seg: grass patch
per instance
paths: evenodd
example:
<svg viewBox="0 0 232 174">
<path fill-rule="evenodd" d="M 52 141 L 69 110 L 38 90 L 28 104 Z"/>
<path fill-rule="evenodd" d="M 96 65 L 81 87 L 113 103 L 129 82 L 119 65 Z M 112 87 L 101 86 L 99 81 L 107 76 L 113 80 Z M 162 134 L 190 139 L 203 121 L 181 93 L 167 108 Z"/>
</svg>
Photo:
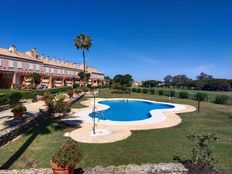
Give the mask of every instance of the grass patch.
<svg viewBox="0 0 232 174">
<path fill-rule="evenodd" d="M 81 104 L 81 102 L 87 100 L 88 98 L 84 96 L 83 98 L 82 96 L 82 98 L 71 105 L 71 108 L 84 108 L 89 106 L 84 106 L 86 105 Z"/>
<path fill-rule="evenodd" d="M 84 152 L 84 157 L 79 166 L 82 167 L 92 167 L 98 165 L 108 166 L 109 165 L 118 165 L 136 163 L 134 164 L 149 163 L 173 162 L 173 156 L 176 155 L 182 156 L 183 155 L 188 157 L 191 149 L 191 143 L 186 138 L 187 135 L 198 133 L 215 133 L 220 139 L 213 147 L 214 157 L 218 162 L 217 166 L 227 174 L 232 173 L 232 135 L 232 110 L 230 105 L 220 105 L 207 102 L 201 102 L 201 113 L 196 112 L 180 114 L 183 122 L 175 127 L 169 128 L 139 131 L 133 131 L 131 136 L 126 140 L 105 144 L 91 144 L 79 143 Z M 0 167 L 8 160 L 19 150 L 28 139 L 35 134 L 37 134 L 26 149 L 20 156 L 18 159 L 13 162 L 10 168 L 23 168 L 30 161 L 35 161 L 37 168 L 42 167 L 49 167 L 49 161 L 56 148 L 62 144 L 65 140 L 63 133 L 72 130 L 72 128 L 68 128 L 59 121 L 55 120 L 48 120 L 48 123 L 45 122 L 26 135 L 6 146 L 0 149 L 1 158 L 0 159 Z M 151 95 L 139 93 L 125 94 L 111 94 L 111 90 L 105 89 L 100 92 L 100 97 L 107 97 L 139 98 L 167 102 L 169 97 L 165 96 Z M 171 102 L 188 104 L 196 106 L 198 102 L 188 99 L 172 98 Z M 82 98 L 84 101 L 86 98 Z"/>
</svg>

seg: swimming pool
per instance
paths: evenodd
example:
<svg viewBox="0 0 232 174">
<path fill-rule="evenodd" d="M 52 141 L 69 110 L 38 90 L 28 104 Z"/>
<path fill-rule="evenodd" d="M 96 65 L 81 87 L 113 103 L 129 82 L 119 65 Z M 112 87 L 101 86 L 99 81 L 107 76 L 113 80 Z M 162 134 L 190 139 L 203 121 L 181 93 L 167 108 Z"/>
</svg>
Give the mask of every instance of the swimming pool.
<svg viewBox="0 0 232 174">
<path fill-rule="evenodd" d="M 129 100 L 102 100 L 104 101 L 100 101 L 97 103 L 109 106 L 109 108 L 105 110 L 99 111 L 94 113 L 90 113 L 89 116 L 92 117 L 98 118 L 101 120 L 121 121 L 135 121 L 147 119 L 151 117 L 150 111 L 152 110 L 165 109 L 170 109 L 175 107 L 175 106 L 167 104 L 148 102 L 149 101 Z"/>
</svg>

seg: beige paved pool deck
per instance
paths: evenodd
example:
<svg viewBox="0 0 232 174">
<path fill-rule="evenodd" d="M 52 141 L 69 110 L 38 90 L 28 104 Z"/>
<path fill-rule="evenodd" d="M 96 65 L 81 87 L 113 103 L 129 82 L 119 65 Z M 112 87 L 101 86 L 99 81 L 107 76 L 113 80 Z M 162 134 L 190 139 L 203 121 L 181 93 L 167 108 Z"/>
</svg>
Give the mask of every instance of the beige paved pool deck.
<svg viewBox="0 0 232 174">
<path fill-rule="evenodd" d="M 92 120 L 86 119 L 87 116 L 82 116 L 81 117 L 82 113 L 89 111 L 93 108 L 93 99 L 89 99 L 80 103 L 89 107 L 78 109 L 73 109 L 71 110 L 77 114 L 72 118 L 68 119 L 70 121 L 78 121 L 82 122 L 79 128 L 71 132 L 70 133 L 70 137 L 75 140 L 79 142 L 90 143 L 110 143 L 128 138 L 131 134 L 133 129 L 134 130 L 141 130 L 156 129 L 172 127 L 177 125 L 181 123 L 181 118 L 176 114 L 181 113 L 192 112 L 196 110 L 196 108 L 192 106 L 188 105 L 180 105 L 181 109 L 173 111 L 172 110 L 168 111 L 162 111 L 162 114 L 166 115 L 165 116 L 165 120 L 155 123 L 157 122 L 149 122 L 149 121 L 138 123 L 130 124 L 128 121 L 126 124 L 118 122 L 111 122 L 103 121 L 96 119 L 96 130 L 106 130 L 110 132 L 110 134 L 106 135 L 92 136 L 91 134 L 93 126 L 93 124 Z M 96 105 L 98 110 L 102 110 L 102 106 Z M 103 100 L 99 98 L 95 101 Z M 79 112 L 80 115 L 78 115 Z M 174 103 L 169 103 L 172 104 Z M 175 104 L 178 105 L 180 104 Z"/>
</svg>

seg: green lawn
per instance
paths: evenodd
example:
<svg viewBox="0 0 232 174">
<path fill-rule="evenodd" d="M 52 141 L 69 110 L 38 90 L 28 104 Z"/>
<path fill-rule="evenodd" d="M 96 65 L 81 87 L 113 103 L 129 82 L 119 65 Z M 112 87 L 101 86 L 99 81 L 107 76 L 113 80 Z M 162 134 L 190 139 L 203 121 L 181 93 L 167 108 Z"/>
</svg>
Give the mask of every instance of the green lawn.
<svg viewBox="0 0 232 174">
<path fill-rule="evenodd" d="M 232 108 L 228 105 L 219 105 L 207 102 L 202 102 L 201 113 L 195 113 L 197 112 L 181 114 L 183 122 L 177 126 L 170 128 L 141 131 L 133 131 L 132 135 L 127 139 L 113 143 L 105 144 L 87 144 L 81 143 L 81 146 L 84 152 L 84 158 L 79 165 L 82 167 L 90 167 L 98 165 L 108 166 L 109 165 L 117 165 L 134 163 L 138 164 L 147 163 L 173 162 L 173 155 L 188 156 L 191 149 L 191 144 L 186 138 L 187 135 L 198 133 L 215 133 L 220 138 L 218 142 L 212 146 L 215 159 L 218 161 L 217 166 L 228 174 L 232 173 Z M 66 138 L 63 137 L 64 132 L 72 130 L 74 128 L 69 128 L 61 124 L 61 122 L 54 120 L 50 120 L 45 122 L 28 134 L 0 149 L 0 165 L 6 163 L 5 166 L 12 168 L 24 168 L 26 164 L 34 161 L 37 168 L 42 167 L 49 167 L 49 161 L 56 148 L 64 142 Z M 159 101 L 168 101 L 168 97 L 164 96 L 141 94 L 135 93 L 131 94 L 111 94 L 108 89 L 103 89 L 100 94 L 100 97 L 120 97 L 127 98 L 131 97 L 136 98 L 141 98 Z M 183 103 L 193 105 L 197 105 L 195 100 L 173 98 L 172 102 L 179 103 Z"/>
<path fill-rule="evenodd" d="M 85 97 L 83 97 L 79 100 L 75 102 L 75 103 L 71 105 L 71 108 L 79 108 L 88 107 L 80 103 L 83 101 L 88 99 L 88 98 L 84 96 Z"/>
<path fill-rule="evenodd" d="M 185 91 L 189 93 L 189 98 L 194 98 L 196 93 L 198 92 L 202 92 L 207 94 L 208 96 L 208 101 L 213 102 L 214 102 L 216 97 L 219 95 L 225 95 L 229 96 L 229 103 L 232 104 L 232 92 L 230 91 L 211 91 L 195 90 L 179 89 L 173 88 L 175 89 L 163 88 L 155 88 L 155 92 L 158 96 L 158 91 L 161 90 L 167 91 L 172 90 L 176 91 L 177 96 L 179 92 Z"/>
</svg>

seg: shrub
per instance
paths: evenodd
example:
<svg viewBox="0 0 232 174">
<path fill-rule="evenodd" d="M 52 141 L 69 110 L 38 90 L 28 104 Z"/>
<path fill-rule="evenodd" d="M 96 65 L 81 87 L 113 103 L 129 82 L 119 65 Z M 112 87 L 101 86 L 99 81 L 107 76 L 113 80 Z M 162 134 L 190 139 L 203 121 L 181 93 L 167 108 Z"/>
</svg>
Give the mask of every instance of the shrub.
<svg viewBox="0 0 232 174">
<path fill-rule="evenodd" d="M 75 141 L 70 138 L 70 139 L 56 151 L 52 158 L 52 162 L 58 165 L 63 166 L 75 167 L 81 160 L 83 156 L 83 154 L 79 146 L 78 142 Z"/>
<path fill-rule="evenodd" d="M 13 93 L 9 95 L 9 103 L 12 107 L 13 106 L 17 105 L 22 97 L 22 94 L 19 92 L 13 92 Z"/>
<path fill-rule="evenodd" d="M 189 96 L 188 92 L 179 92 L 179 98 L 186 98 L 184 99 L 188 98 L 188 94 Z"/>
<path fill-rule="evenodd" d="M 73 92 L 74 94 L 73 90 L 71 90 L 67 92 L 68 95 L 71 99 L 73 96 Z"/>
<path fill-rule="evenodd" d="M 77 94 L 80 94 L 82 92 L 81 89 L 76 89 L 73 91 Z"/>
<path fill-rule="evenodd" d="M 169 96 L 174 97 L 175 95 L 175 91 L 174 90 L 170 90 L 169 92 Z"/>
<path fill-rule="evenodd" d="M 136 88 L 132 88 L 132 92 L 136 92 Z"/>
<path fill-rule="evenodd" d="M 141 93 L 141 88 L 137 88 L 136 91 L 137 93 Z"/>
<path fill-rule="evenodd" d="M 21 104 L 17 104 L 11 111 L 12 112 L 26 112 L 27 111 L 26 107 Z"/>
<path fill-rule="evenodd" d="M 160 90 L 158 91 L 159 95 L 164 95 L 164 90 Z"/>
<path fill-rule="evenodd" d="M 208 95 L 205 93 L 204 93 L 198 92 L 200 93 L 196 93 L 196 100 L 198 101 L 202 101 L 206 100 L 206 99 Z"/>
<path fill-rule="evenodd" d="M 21 93 L 22 95 L 22 99 L 35 99 L 37 94 L 38 93 L 32 92 L 23 92 Z"/>
<path fill-rule="evenodd" d="M 6 105 L 8 102 L 8 97 L 6 96 L 0 96 L 0 105 Z"/>
<path fill-rule="evenodd" d="M 148 91 L 146 88 L 143 88 L 142 91 L 145 95 Z"/>
<path fill-rule="evenodd" d="M 154 89 L 150 89 L 150 93 L 153 94 L 155 93 L 155 90 Z"/>
<path fill-rule="evenodd" d="M 215 102 L 215 103 L 220 104 L 227 104 L 229 99 L 229 96 L 225 95 L 220 95 L 216 97 Z"/>
<path fill-rule="evenodd" d="M 79 84 L 75 83 L 73 84 L 73 88 L 79 88 L 81 86 Z"/>
<path fill-rule="evenodd" d="M 216 173 L 220 173 L 214 169 L 215 160 L 214 159 L 212 156 L 211 144 L 217 141 L 218 139 L 215 134 L 207 134 L 205 135 L 193 135 L 187 136 L 188 139 L 194 143 L 193 147 L 191 151 L 191 159 L 182 159 L 178 156 L 174 156 L 174 160 L 175 160 L 185 165 L 185 167 L 189 170 L 188 173 L 191 174 L 201 173 L 203 174 Z"/>
<path fill-rule="evenodd" d="M 200 112 L 200 102 L 205 100 L 207 98 L 207 94 L 206 93 L 202 93 L 198 92 L 200 93 L 196 93 L 196 99 L 198 102 L 198 112 Z"/>
</svg>

